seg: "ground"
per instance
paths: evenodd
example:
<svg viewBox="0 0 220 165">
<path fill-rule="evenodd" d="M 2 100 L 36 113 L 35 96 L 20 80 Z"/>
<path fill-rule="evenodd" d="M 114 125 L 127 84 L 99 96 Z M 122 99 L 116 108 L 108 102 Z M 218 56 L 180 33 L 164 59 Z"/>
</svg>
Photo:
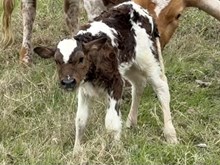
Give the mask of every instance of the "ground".
<svg viewBox="0 0 220 165">
<path fill-rule="evenodd" d="M 22 39 L 22 26 L 19 3 L 17 4 L 12 18 L 15 37 L 15 43 L 11 46 L 4 50 L 0 49 L 0 164 L 4 165 L 13 164 L 82 164 L 90 164 L 123 165 L 127 164 L 170 165 L 208 165 L 212 164 L 220 165 L 220 49 L 220 24 L 217 20 L 198 10 L 189 10 L 183 14 L 179 28 L 163 52 L 167 77 L 170 85 L 172 114 L 179 141 L 179 145 L 170 145 L 166 143 L 162 133 L 162 113 L 156 97 L 151 87 L 146 88 L 139 110 L 138 127 L 130 130 L 123 127 L 121 143 L 117 144 L 113 143 L 111 137 L 107 135 L 104 126 L 104 118 L 106 106 L 102 100 L 96 100 L 91 115 L 83 140 L 84 153 L 76 156 L 73 155 L 74 133 L 75 135 L 74 120 L 76 109 L 75 93 L 67 92 L 60 89 L 58 85 L 55 64 L 52 60 L 43 60 L 34 55 L 34 65 L 30 67 L 21 66 L 18 62 L 18 52 Z M 63 17 L 62 1 L 40 0 L 38 4 L 38 12 L 34 29 L 33 40 L 34 46 L 41 45 L 54 46 L 60 39 L 69 36 Z M 123 101 L 122 110 L 123 122 L 125 120 L 129 110 L 131 98 L 127 95 Z M 85 15 L 82 14 L 81 22 L 86 22 Z M 208 85 L 199 84 L 197 80 L 208 83 Z M 53 7 L 48 7 L 50 2 Z M 205 144 L 202 148 L 199 144 Z"/>
</svg>

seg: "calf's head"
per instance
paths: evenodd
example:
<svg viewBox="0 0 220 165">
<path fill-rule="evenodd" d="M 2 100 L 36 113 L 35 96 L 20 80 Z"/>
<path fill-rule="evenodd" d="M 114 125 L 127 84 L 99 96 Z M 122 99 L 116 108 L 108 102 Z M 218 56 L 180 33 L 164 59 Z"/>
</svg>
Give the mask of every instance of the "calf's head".
<svg viewBox="0 0 220 165">
<path fill-rule="evenodd" d="M 58 43 L 57 48 L 39 47 L 34 48 L 34 52 L 37 53 L 40 57 L 45 58 L 49 58 L 53 57 L 56 63 L 60 84 L 61 87 L 67 90 L 73 90 L 77 88 L 86 78 L 91 66 L 91 54 L 95 54 L 98 53 L 106 39 L 97 39 L 93 41 L 87 43 L 83 43 L 78 41 L 74 39 L 64 39 Z"/>
</svg>

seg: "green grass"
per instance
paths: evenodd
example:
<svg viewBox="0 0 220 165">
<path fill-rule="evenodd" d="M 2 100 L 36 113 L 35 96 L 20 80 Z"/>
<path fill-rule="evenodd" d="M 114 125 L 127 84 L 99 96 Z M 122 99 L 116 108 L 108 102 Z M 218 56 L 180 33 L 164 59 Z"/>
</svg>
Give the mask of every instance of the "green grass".
<svg viewBox="0 0 220 165">
<path fill-rule="evenodd" d="M 4 50 L 0 49 L 0 164 L 32 164 L 82 164 L 86 162 L 90 164 L 121 164 L 174 165 L 220 165 L 220 42 L 220 23 L 203 12 L 196 10 L 187 11 L 181 19 L 180 27 L 176 32 L 171 41 L 163 52 L 167 77 L 170 85 L 172 115 L 180 144 L 174 146 L 166 143 L 162 133 L 162 115 L 160 107 L 151 87 L 146 88 L 139 110 L 138 127 L 130 130 L 123 127 L 122 139 L 120 144 L 114 144 L 111 139 L 106 133 L 104 126 L 104 118 L 106 106 L 103 101 L 96 100 L 83 140 L 84 151 L 81 155 L 73 156 L 73 148 L 75 132 L 74 123 L 76 108 L 75 94 L 63 91 L 58 87 L 56 70 L 54 62 L 50 60 L 43 60 L 35 55 L 33 56 L 35 64 L 31 67 L 20 66 L 18 62 L 18 52 L 22 38 L 22 22 L 20 12 L 20 7 L 17 6 L 13 14 L 13 24 L 16 37 L 15 44 Z M 69 36 L 64 20 L 61 0 L 51 8 L 46 5 L 53 2 L 40 0 L 38 8 L 38 14 L 36 19 L 33 37 L 34 46 L 41 45 L 54 46 L 59 39 Z M 122 112 L 124 122 L 128 113 L 131 100 L 129 96 L 123 101 Z M 200 87 L 194 80 L 211 82 L 210 87 Z M 207 144 L 207 148 L 200 148 L 196 146 L 201 143 Z M 83 13 L 81 21 L 85 21 Z"/>
</svg>

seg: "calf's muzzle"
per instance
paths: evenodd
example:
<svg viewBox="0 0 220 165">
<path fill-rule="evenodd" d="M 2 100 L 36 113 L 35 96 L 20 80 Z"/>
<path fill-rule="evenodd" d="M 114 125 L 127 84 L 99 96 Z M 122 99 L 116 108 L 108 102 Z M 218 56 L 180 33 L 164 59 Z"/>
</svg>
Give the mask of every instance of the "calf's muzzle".
<svg viewBox="0 0 220 165">
<path fill-rule="evenodd" d="M 60 81 L 61 87 L 63 87 L 65 89 L 69 90 L 73 90 L 75 88 L 76 84 L 76 80 L 74 79 L 65 79 Z"/>
</svg>

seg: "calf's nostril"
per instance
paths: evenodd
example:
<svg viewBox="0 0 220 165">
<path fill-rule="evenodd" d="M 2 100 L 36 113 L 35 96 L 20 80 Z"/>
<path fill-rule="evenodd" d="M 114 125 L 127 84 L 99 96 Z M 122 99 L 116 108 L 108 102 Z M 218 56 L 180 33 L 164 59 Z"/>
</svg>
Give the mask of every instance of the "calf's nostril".
<svg viewBox="0 0 220 165">
<path fill-rule="evenodd" d="M 65 87 L 66 88 L 74 88 L 75 84 L 76 84 L 76 80 L 74 79 L 69 79 L 67 80 L 66 78 L 65 80 L 61 80 L 61 85 Z"/>
<path fill-rule="evenodd" d="M 63 85 L 64 87 L 65 83 L 64 80 L 62 80 L 60 81 L 61 85 Z"/>
<path fill-rule="evenodd" d="M 68 80 L 62 80 L 62 84 L 66 85 L 69 84 L 73 84 L 74 82 L 74 80 L 72 79 Z"/>
</svg>

